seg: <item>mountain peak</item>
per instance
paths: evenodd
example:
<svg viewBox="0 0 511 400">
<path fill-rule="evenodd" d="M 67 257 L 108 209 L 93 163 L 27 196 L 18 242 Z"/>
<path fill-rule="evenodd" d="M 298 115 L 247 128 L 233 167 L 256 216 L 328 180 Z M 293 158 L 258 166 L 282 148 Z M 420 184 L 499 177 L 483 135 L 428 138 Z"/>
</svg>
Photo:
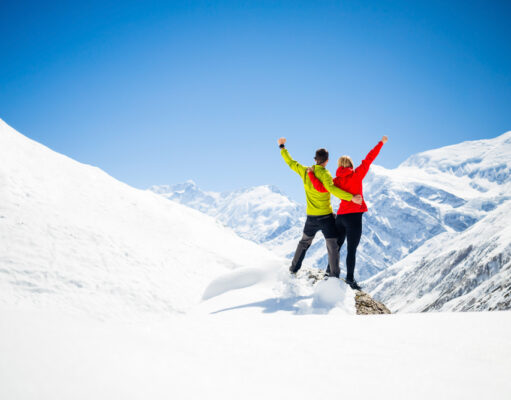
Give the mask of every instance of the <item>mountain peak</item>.
<svg viewBox="0 0 511 400">
<path fill-rule="evenodd" d="M 511 165 L 509 157 L 511 153 L 511 130 L 495 138 L 478 140 L 468 141 L 423 152 L 413 155 L 403 162 L 399 167 L 418 168 L 427 171 L 429 170 L 445 172 L 458 176 L 466 176 L 472 179 L 478 178 L 491 182 L 495 182 L 499 184 L 505 183 L 511 181 Z"/>
</svg>

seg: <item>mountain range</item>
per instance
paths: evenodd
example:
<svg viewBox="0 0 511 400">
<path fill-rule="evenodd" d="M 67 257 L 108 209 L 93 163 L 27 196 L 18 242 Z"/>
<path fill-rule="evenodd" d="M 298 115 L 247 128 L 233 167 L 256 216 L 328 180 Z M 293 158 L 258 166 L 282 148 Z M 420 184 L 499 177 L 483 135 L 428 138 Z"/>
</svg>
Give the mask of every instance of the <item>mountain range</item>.
<svg viewBox="0 0 511 400">
<path fill-rule="evenodd" d="M 364 231 L 357 255 L 356 278 L 367 281 L 366 286 L 377 299 L 388 302 L 393 310 L 474 309 L 498 309 L 509 308 L 508 282 L 510 277 L 504 273 L 500 278 L 505 283 L 500 290 L 491 285 L 485 289 L 480 285 L 498 271 L 507 272 L 509 248 L 505 246 L 511 240 L 504 231 L 498 239 L 504 246 L 497 246 L 502 261 L 495 267 L 487 268 L 482 266 L 487 260 L 482 254 L 489 244 L 481 235 L 497 220 L 503 224 L 511 222 L 506 212 L 511 196 L 511 131 L 492 139 L 465 142 L 413 155 L 395 169 L 387 169 L 374 164 L 364 182 L 364 193 L 369 210 L 364 217 Z M 261 244 L 281 256 L 291 258 L 301 234 L 305 218 L 305 207 L 271 186 L 261 186 L 226 193 L 204 192 L 192 180 L 181 185 L 153 186 L 151 190 L 171 200 L 193 207 L 214 217 L 243 237 Z M 423 293 L 426 276 L 419 279 L 421 266 L 429 262 L 443 269 L 441 275 L 449 278 L 437 283 L 440 287 L 430 292 L 431 302 L 423 299 L 414 305 L 412 300 Z M 326 266 L 326 253 L 320 237 L 309 250 L 304 264 L 322 268 Z M 463 275 L 447 273 L 456 265 L 460 268 L 456 250 L 462 243 L 470 243 L 474 255 L 463 264 L 466 271 Z M 474 299 L 492 290 L 502 292 L 506 300 L 478 302 Z M 397 271 L 404 266 L 415 270 L 405 281 Z M 466 301 L 454 306 L 451 299 L 462 295 L 467 297 Z M 433 255 L 444 254 L 443 268 Z M 477 278 L 468 282 L 465 274 L 476 274 Z M 476 258 L 476 248 L 482 251 Z M 445 287 L 458 288 L 449 291 Z M 345 254 L 343 249 L 341 261 Z"/>
</svg>

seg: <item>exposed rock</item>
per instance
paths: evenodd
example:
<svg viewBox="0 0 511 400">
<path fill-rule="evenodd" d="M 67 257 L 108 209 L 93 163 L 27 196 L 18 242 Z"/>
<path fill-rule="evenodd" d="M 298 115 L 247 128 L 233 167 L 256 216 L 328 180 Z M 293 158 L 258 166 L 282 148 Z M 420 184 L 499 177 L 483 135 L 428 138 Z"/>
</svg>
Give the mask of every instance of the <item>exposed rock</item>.
<svg viewBox="0 0 511 400">
<path fill-rule="evenodd" d="M 365 292 L 361 291 L 356 291 L 355 299 L 356 303 L 356 308 L 357 314 L 361 315 L 382 314 L 391 314 L 390 310 L 382 303 L 374 300 L 370 295 Z"/>
<path fill-rule="evenodd" d="M 375 300 L 367 293 L 363 291 L 355 291 L 355 295 L 356 311 L 358 315 L 388 314 L 391 314 L 391 311 L 382 303 Z M 325 271 L 317 268 L 304 268 L 303 271 L 308 280 L 313 284 L 325 278 Z"/>
<path fill-rule="evenodd" d="M 302 268 L 303 271 L 305 275 L 312 285 L 319 281 L 324 279 L 325 277 L 325 271 L 317 268 L 311 267 L 309 268 Z"/>
</svg>

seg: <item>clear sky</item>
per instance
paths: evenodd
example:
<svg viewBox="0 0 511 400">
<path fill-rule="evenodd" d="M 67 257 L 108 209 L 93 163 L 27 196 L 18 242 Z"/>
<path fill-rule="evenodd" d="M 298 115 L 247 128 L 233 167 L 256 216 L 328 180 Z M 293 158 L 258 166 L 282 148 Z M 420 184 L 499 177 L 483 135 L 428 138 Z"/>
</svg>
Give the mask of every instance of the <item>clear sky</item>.
<svg viewBox="0 0 511 400">
<path fill-rule="evenodd" d="M 20 132 L 79 161 L 98 166 L 117 178 L 141 189 L 154 184 L 170 184 L 192 179 L 204 189 L 222 191 L 262 184 L 274 184 L 300 202 L 304 202 L 300 182 L 281 159 L 275 140 L 282 135 L 288 138 L 288 150 L 303 164 L 312 163 L 315 149 L 326 146 L 330 152 L 332 173 L 338 156 L 349 153 L 357 163 L 384 133 L 391 138 L 375 163 L 394 168 L 411 154 L 461 141 L 493 137 L 511 129 L 511 0 L 463 1 L 176 1 L 60 2 L 0 1 L 0 117 Z"/>
</svg>

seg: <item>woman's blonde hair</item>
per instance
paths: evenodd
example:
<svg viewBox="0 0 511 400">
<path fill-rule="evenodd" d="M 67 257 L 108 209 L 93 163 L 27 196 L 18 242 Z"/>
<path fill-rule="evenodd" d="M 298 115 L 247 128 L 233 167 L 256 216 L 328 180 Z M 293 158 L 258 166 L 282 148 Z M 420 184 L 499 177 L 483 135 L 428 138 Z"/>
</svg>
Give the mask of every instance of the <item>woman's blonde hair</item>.
<svg viewBox="0 0 511 400">
<path fill-rule="evenodd" d="M 338 159 L 338 167 L 346 167 L 351 168 L 353 169 L 354 167 L 352 159 L 349 156 L 345 155 Z"/>
</svg>

